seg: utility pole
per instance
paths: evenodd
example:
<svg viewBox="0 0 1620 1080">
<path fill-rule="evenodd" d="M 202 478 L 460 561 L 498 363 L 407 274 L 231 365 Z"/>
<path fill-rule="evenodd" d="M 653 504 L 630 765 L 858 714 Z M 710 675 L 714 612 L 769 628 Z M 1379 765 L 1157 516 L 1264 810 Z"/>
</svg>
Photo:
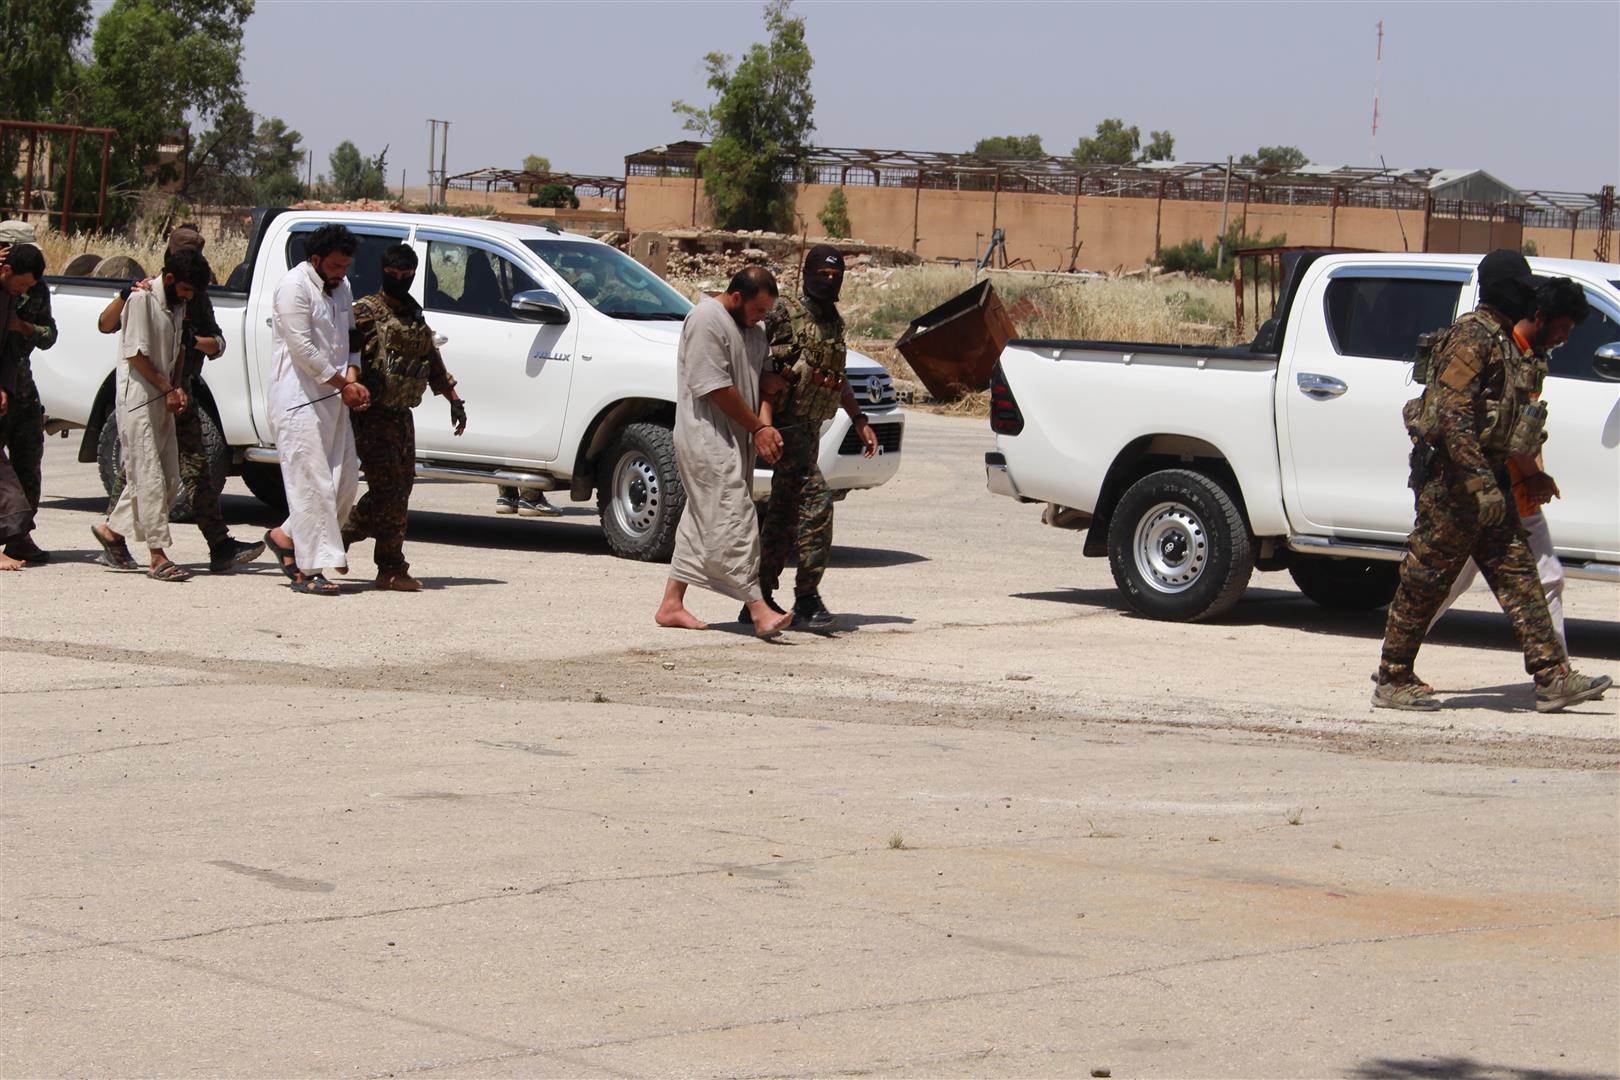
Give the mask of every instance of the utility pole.
<svg viewBox="0 0 1620 1080">
<path fill-rule="evenodd" d="M 1370 160 L 1379 160 L 1377 149 L 1377 137 L 1380 115 L 1382 41 L 1384 34 L 1383 23 L 1380 19 L 1377 24 L 1377 46 L 1375 60 L 1375 75 L 1374 96 L 1371 131 L 1371 147 Z"/>
<path fill-rule="evenodd" d="M 1226 235 L 1228 222 L 1228 212 L 1230 185 L 1232 176 L 1233 156 L 1229 154 L 1223 190 L 1221 226 L 1217 249 L 1217 271 L 1222 267 L 1224 258 L 1224 243 Z"/>
<path fill-rule="evenodd" d="M 430 207 L 435 204 L 444 202 L 446 198 L 447 178 L 446 170 L 449 122 L 430 118 L 428 122 L 430 126 L 430 143 L 428 161 L 428 200 Z M 437 151 L 438 165 L 436 169 L 434 159 Z M 437 198 L 435 194 L 435 186 L 438 190 Z"/>
</svg>

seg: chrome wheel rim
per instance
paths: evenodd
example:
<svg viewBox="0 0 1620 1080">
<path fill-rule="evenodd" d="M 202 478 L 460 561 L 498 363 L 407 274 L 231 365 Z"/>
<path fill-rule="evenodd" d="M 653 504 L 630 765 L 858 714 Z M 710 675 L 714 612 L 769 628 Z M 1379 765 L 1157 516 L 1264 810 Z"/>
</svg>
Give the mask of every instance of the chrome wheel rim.
<svg viewBox="0 0 1620 1080">
<path fill-rule="evenodd" d="M 1198 582 L 1208 565 L 1209 539 L 1201 519 L 1185 505 L 1167 502 L 1155 505 L 1138 520 L 1133 547 L 1135 565 L 1141 579 L 1158 592 L 1172 594 L 1184 592 Z"/>
</svg>

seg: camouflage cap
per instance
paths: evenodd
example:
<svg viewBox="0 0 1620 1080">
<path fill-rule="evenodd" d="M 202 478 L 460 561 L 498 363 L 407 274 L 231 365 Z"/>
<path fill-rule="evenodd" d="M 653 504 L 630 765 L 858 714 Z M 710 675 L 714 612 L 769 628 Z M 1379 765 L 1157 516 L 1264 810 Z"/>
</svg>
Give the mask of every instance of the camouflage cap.
<svg viewBox="0 0 1620 1080">
<path fill-rule="evenodd" d="M 35 229 L 31 223 L 20 220 L 7 220 L 0 223 L 0 245 L 25 244 L 33 244 L 37 243 Z"/>
<path fill-rule="evenodd" d="M 189 249 L 201 252 L 205 245 L 205 240 L 197 230 L 183 226 L 175 229 L 170 235 L 167 250 L 170 254 Z"/>
</svg>

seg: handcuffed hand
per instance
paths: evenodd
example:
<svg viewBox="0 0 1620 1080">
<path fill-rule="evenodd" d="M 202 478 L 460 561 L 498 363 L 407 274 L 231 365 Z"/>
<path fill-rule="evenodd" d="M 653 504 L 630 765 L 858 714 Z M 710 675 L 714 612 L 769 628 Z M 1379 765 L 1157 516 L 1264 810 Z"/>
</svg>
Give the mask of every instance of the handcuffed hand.
<svg viewBox="0 0 1620 1080">
<path fill-rule="evenodd" d="M 1556 483 L 1550 475 L 1544 472 L 1527 475 L 1523 480 L 1525 491 L 1528 501 L 1538 506 L 1544 505 L 1552 499 L 1561 497 L 1561 493 Z"/>
<path fill-rule="evenodd" d="M 344 405 L 357 412 L 365 411 L 370 406 L 370 394 L 366 387 L 358 382 L 350 382 L 345 384 L 341 391 L 341 400 Z"/>
<path fill-rule="evenodd" d="M 773 465 L 780 458 L 783 447 L 783 441 L 780 433 L 774 426 L 763 426 L 754 432 L 753 437 L 754 446 L 760 457 L 768 463 Z"/>
<path fill-rule="evenodd" d="M 163 398 L 166 411 L 177 415 L 186 411 L 190 403 L 189 397 L 182 388 L 174 387 Z"/>
<path fill-rule="evenodd" d="M 1506 519 L 1506 500 L 1500 486 L 1493 482 L 1475 493 L 1478 507 L 1478 521 L 1480 525 L 1488 527 L 1500 524 Z"/>
<path fill-rule="evenodd" d="M 463 434 L 468 423 L 465 402 L 459 398 L 450 400 L 450 414 L 455 436 L 459 436 Z"/>
</svg>

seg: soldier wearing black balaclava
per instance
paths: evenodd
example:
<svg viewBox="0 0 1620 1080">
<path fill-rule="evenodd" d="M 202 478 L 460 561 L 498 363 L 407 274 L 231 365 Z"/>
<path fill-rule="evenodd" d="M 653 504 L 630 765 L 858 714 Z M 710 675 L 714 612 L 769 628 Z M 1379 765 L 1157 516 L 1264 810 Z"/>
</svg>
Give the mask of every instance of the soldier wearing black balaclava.
<svg viewBox="0 0 1620 1080">
<path fill-rule="evenodd" d="M 844 323 L 836 307 L 845 270 L 843 255 L 829 244 L 811 247 L 804 262 L 801 297 L 785 294 L 766 319 L 771 361 L 787 387 L 771 406 L 785 447 L 774 471 L 770 501 L 762 523 L 760 583 L 766 603 L 781 612 L 772 595 L 779 582 L 790 550 L 796 554 L 794 625 L 816 630 L 832 629 L 837 623 L 818 593 L 832 545 L 833 498 L 817 462 L 822 424 L 844 409 L 863 444 L 864 457 L 877 454 L 877 437 L 858 405 L 845 377 L 846 348 Z"/>
<path fill-rule="evenodd" d="M 1535 282 L 1528 262 L 1518 253 L 1502 249 L 1488 254 L 1478 266 L 1480 305 L 1457 320 L 1433 346 L 1433 362 L 1422 396 L 1408 403 L 1403 414 L 1415 445 L 1412 482 L 1416 495 L 1416 520 L 1400 570 L 1400 585 L 1390 606 L 1373 706 L 1429 712 L 1441 707 L 1431 688 L 1416 676 L 1413 665 L 1424 635 L 1465 562 L 1472 556 L 1508 616 L 1524 652 L 1526 670 L 1535 680 L 1536 710 L 1550 712 L 1602 696 L 1612 681 L 1606 676 L 1594 678 L 1574 672 L 1555 630 L 1509 484 L 1507 461 L 1511 455 L 1535 453 L 1544 437 L 1545 407 L 1537 401 L 1547 372 L 1546 361 L 1520 347 L 1513 333 L 1515 323 L 1535 312 Z"/>
</svg>

